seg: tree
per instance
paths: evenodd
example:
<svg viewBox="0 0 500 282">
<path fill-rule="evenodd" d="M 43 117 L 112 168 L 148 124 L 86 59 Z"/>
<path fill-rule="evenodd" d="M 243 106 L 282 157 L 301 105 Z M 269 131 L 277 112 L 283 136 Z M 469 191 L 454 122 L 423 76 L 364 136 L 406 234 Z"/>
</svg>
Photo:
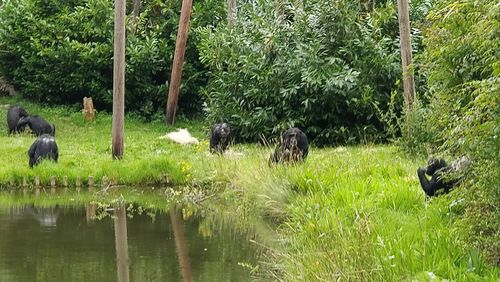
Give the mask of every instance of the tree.
<svg viewBox="0 0 500 282">
<path fill-rule="evenodd" d="M 123 157 L 124 149 L 124 109 L 125 75 L 125 10 L 126 8 L 124 0 L 116 0 L 115 5 L 115 15 L 114 38 L 114 59 L 113 82 L 113 107 L 112 130 L 112 156 L 116 159 L 120 159 Z"/>
<path fill-rule="evenodd" d="M 189 23 L 191 11 L 192 4 L 192 0 L 183 0 L 182 5 L 178 31 L 175 50 L 171 76 L 167 103 L 166 116 L 166 122 L 169 124 L 174 124 L 175 120 L 175 114 L 177 106 L 179 93 L 180 84 L 182 73 L 182 66 L 184 59 L 185 51 L 186 47 L 187 35 L 189 28 Z"/>
</svg>

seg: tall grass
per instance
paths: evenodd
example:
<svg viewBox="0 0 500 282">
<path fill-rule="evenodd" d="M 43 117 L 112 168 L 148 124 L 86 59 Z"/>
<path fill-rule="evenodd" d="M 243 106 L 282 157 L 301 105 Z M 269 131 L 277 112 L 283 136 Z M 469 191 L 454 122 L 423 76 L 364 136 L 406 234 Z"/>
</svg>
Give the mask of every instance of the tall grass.
<svg viewBox="0 0 500 282">
<path fill-rule="evenodd" d="M 218 183 L 226 189 L 221 192 L 221 197 L 235 202 L 228 212 L 244 215 L 250 214 L 274 218 L 278 223 L 276 244 L 268 244 L 271 249 L 262 278 L 270 278 L 282 281 L 335 281 L 342 280 L 365 281 L 428 281 L 445 279 L 459 281 L 498 281 L 498 269 L 487 266 L 472 246 L 463 247 L 460 243 L 460 230 L 454 226 L 454 220 L 460 216 L 464 208 L 456 192 L 426 201 L 416 175 L 416 168 L 426 163 L 424 159 L 408 159 L 393 146 L 371 146 L 343 148 L 312 149 L 306 163 L 291 166 L 283 165 L 268 168 L 267 161 L 271 149 L 253 145 L 239 145 L 232 148 L 244 156 L 231 155 L 203 162 L 204 157 L 193 163 L 192 170 L 195 179 L 210 179 L 210 184 Z"/>
</svg>

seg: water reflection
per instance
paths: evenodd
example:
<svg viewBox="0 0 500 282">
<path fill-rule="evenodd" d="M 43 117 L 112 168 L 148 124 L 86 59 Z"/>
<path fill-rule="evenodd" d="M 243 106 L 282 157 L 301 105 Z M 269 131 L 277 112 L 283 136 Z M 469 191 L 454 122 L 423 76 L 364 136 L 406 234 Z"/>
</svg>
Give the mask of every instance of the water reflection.
<svg viewBox="0 0 500 282">
<path fill-rule="evenodd" d="M 57 219 L 59 215 L 60 211 L 59 206 L 57 205 L 53 207 L 36 207 L 32 204 L 33 205 L 29 205 L 22 207 L 11 207 L 11 217 L 14 219 L 20 219 L 24 217 L 30 217 L 34 219 L 39 223 L 41 227 L 55 227 L 57 223 Z"/>
<path fill-rule="evenodd" d="M 257 248 L 248 239 L 255 238 L 254 234 L 242 233 L 236 229 L 231 229 L 231 223 L 224 221 L 224 227 L 215 228 L 215 221 L 205 212 L 196 211 L 192 209 L 171 209 L 169 214 L 143 209 L 134 205 L 122 204 L 112 208 L 89 204 L 78 206 L 64 207 L 60 206 L 42 207 L 31 205 L 19 207 L 0 208 L 0 233 L 2 237 L 0 241 L 0 281 L 174 281 L 251 281 L 249 266 L 257 264 Z"/>
<path fill-rule="evenodd" d="M 189 282 L 193 281 L 192 271 L 186 241 L 182 224 L 183 224 L 182 219 L 182 214 L 181 216 L 182 211 L 179 211 L 173 207 L 170 211 L 171 222 L 174 233 L 176 250 L 177 255 L 179 262 L 179 266 L 181 271 L 182 277 L 184 282 Z"/>
<path fill-rule="evenodd" d="M 126 206 L 122 203 L 115 208 L 114 213 L 114 220 L 115 242 L 116 254 L 117 274 L 119 282 L 129 282 L 129 259 L 128 248 L 127 233 L 126 210 Z"/>
</svg>

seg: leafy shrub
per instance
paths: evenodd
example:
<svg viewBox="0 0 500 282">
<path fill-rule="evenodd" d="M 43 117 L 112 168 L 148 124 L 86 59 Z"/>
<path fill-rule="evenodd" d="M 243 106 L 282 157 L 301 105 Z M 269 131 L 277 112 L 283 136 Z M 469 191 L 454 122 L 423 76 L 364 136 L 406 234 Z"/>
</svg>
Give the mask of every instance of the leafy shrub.
<svg viewBox="0 0 500 282">
<path fill-rule="evenodd" d="M 429 84 L 429 89 L 431 96 L 429 108 L 429 125 L 433 126 L 436 140 L 441 145 L 436 149 L 456 155 L 469 154 L 474 160 L 474 166 L 468 175 L 467 188 L 461 192 L 468 203 L 463 219 L 459 222 L 468 244 L 472 243 L 485 253 L 490 259 L 498 259 L 500 252 L 500 221 L 499 215 L 500 190 L 498 186 L 498 175 L 500 175 L 500 143 L 498 139 L 500 131 L 500 43 L 500 6 L 495 1 L 483 0 L 465 0 L 459 1 L 441 0 L 429 18 L 430 24 L 425 33 L 426 50 L 425 55 Z"/>
<path fill-rule="evenodd" d="M 330 1 L 318 0 L 296 5 L 289 3 L 283 7 L 283 17 L 275 17 L 275 7 L 259 1 L 241 5 L 238 14 L 238 22 L 232 30 L 224 26 L 199 28 L 200 39 L 199 46 L 201 60 L 210 70 L 210 80 L 204 92 L 208 117 L 212 120 L 225 120 L 232 124 L 236 134 L 242 141 L 253 141 L 272 136 L 293 125 L 300 127 L 318 144 L 349 143 L 367 140 L 372 141 L 386 140 L 382 124 L 376 114 L 376 105 L 382 110 L 387 110 L 391 90 L 401 72 L 399 60 L 399 46 L 394 29 L 397 25 L 394 4 L 378 5 L 374 10 L 350 1 Z M 397 104 L 397 111 L 401 109 L 401 98 Z"/>
<path fill-rule="evenodd" d="M 113 1 L 101 0 L 77 0 L 67 1 L 45 0 L 41 1 L 29 0 L 4 1 L 0 13 L 0 72 L 20 90 L 26 98 L 49 103 L 66 104 L 81 103 L 83 96 L 92 96 L 96 107 L 103 109 L 111 109 L 112 95 L 113 49 Z M 146 0 L 141 2 L 142 9 L 138 19 L 134 22 L 131 16 L 127 18 L 126 68 L 126 106 L 145 118 L 150 119 L 165 107 L 168 90 L 166 82 L 169 78 L 178 24 L 178 14 L 180 10 L 180 1 L 162 1 Z M 199 88 L 206 81 L 204 69 L 199 62 L 195 45 L 196 40 L 190 40 L 187 49 L 187 53 L 183 71 L 184 82 L 181 87 L 179 104 L 183 110 L 192 113 L 200 110 L 201 102 L 198 93 Z M 194 27 L 212 23 L 213 17 L 208 16 L 221 12 L 222 5 L 209 0 L 195 4 L 192 23 Z M 202 4 L 210 5 L 212 9 L 207 11 L 198 8 Z"/>
</svg>

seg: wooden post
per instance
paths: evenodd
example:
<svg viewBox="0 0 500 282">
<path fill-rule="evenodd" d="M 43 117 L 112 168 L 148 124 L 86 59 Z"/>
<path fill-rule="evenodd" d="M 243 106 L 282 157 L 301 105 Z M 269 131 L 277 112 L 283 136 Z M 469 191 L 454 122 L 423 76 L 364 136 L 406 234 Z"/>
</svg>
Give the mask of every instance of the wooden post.
<svg viewBox="0 0 500 282">
<path fill-rule="evenodd" d="M 166 113 L 166 120 L 167 124 L 173 125 L 175 121 L 175 115 L 178 101 L 179 89 L 181 80 L 182 72 L 182 65 L 184 60 L 185 50 L 191 10 L 192 0 L 183 0 L 182 5 L 180 18 L 173 63 L 170 81 Z"/>
<path fill-rule="evenodd" d="M 39 176 L 35 176 L 35 196 L 38 197 L 40 196 L 40 178 Z"/>
<path fill-rule="evenodd" d="M 402 60 L 403 80 L 404 91 L 405 101 L 405 106 L 406 110 L 410 110 L 414 101 L 415 91 L 414 78 L 412 66 L 412 58 L 410 26 L 409 17 L 408 4 L 408 0 L 398 0 L 398 12 L 399 24 L 400 36 L 401 56 Z"/>
<path fill-rule="evenodd" d="M 76 179 L 76 189 L 77 193 L 80 193 L 81 188 L 82 184 L 82 181 L 80 176 L 77 176 Z"/>
<path fill-rule="evenodd" d="M 64 192 L 66 193 L 68 190 L 68 178 L 67 176 L 63 176 L 63 182 Z"/>
<path fill-rule="evenodd" d="M 28 185 L 27 181 L 27 177 L 25 176 L 24 175 L 22 182 L 23 189 L 24 187 L 25 189 Z"/>
<path fill-rule="evenodd" d="M 56 180 L 55 176 L 51 176 L 50 180 L 51 192 L 53 194 L 55 194 L 56 190 Z"/>
<path fill-rule="evenodd" d="M 96 110 L 94 108 L 93 104 L 92 97 L 84 97 L 83 100 L 83 108 L 84 106 L 83 112 L 87 121 L 92 122 L 95 120 L 95 114 Z"/>
<path fill-rule="evenodd" d="M 125 0 L 115 0 L 115 14 L 114 37 L 114 60 L 113 83 L 113 107 L 112 130 L 112 155 L 114 159 L 120 159 L 123 157 L 124 149 L 124 106 L 125 84 Z"/>
<path fill-rule="evenodd" d="M 93 191 L 94 183 L 94 178 L 91 176 L 89 176 L 88 179 L 88 188 L 89 192 L 92 192 Z"/>
<path fill-rule="evenodd" d="M 228 12 L 228 26 L 231 28 L 235 26 L 236 22 L 237 15 L 237 11 L 236 0 L 227 0 L 228 9 L 227 14 Z"/>
</svg>

